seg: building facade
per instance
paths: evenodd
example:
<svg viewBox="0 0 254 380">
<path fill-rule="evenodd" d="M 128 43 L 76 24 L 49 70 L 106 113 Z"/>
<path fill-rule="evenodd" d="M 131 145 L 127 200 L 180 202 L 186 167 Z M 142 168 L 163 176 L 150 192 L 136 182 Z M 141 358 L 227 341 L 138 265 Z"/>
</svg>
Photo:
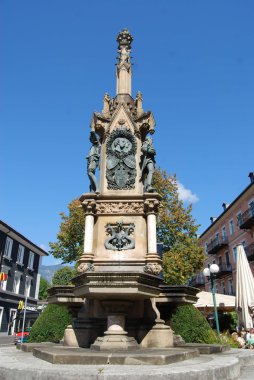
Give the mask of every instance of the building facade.
<svg viewBox="0 0 254 380">
<path fill-rule="evenodd" d="M 200 244 L 205 247 L 206 258 L 204 268 L 215 262 L 220 268 L 216 282 L 216 292 L 224 294 L 235 295 L 236 283 L 236 272 L 237 248 L 238 243 L 243 245 L 253 274 L 254 274 L 254 173 L 249 173 L 250 183 L 237 197 L 230 205 L 223 203 L 223 212 L 217 218 L 211 217 L 211 225 L 200 235 Z M 192 279 L 192 285 L 200 288 L 206 291 L 210 291 L 211 284 L 209 280 L 200 273 Z"/>
<path fill-rule="evenodd" d="M 40 275 L 38 272 L 42 257 L 48 255 L 47 253 L 18 232 L 2 221 L 0 221 L 0 271 L 8 276 L 6 281 L 0 281 L 0 332 L 5 332 L 11 335 L 15 332 L 18 322 L 18 306 L 20 301 L 25 301 L 27 296 L 27 302 L 28 310 L 34 309 L 37 304 L 39 291 Z"/>
</svg>

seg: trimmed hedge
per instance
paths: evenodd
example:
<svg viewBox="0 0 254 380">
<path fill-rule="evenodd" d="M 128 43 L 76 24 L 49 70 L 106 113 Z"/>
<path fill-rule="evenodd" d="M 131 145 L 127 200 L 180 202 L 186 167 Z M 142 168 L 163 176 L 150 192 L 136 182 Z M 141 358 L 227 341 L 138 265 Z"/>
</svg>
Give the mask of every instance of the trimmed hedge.
<svg viewBox="0 0 254 380">
<path fill-rule="evenodd" d="M 63 337 L 65 328 L 72 322 L 72 318 L 70 313 L 66 307 L 61 305 L 49 304 L 38 318 L 32 327 L 28 342 L 53 342 L 58 343 Z"/>
<path fill-rule="evenodd" d="M 219 343 L 220 341 L 201 312 L 192 305 L 186 305 L 177 307 L 175 312 L 172 316 L 171 321 L 171 326 L 175 333 L 175 334 L 179 335 L 188 343 L 205 343 L 210 344 L 215 343 Z"/>
</svg>

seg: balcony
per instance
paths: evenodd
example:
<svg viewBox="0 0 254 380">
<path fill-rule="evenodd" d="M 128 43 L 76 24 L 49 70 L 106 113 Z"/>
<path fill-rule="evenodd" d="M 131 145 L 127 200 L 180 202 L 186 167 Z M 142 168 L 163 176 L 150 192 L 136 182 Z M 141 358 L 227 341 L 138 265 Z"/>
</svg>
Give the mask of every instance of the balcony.
<svg viewBox="0 0 254 380">
<path fill-rule="evenodd" d="M 247 259 L 250 261 L 254 261 L 254 243 L 251 244 L 246 247 L 245 246 L 245 251 Z"/>
<path fill-rule="evenodd" d="M 221 261 L 218 265 L 219 267 L 219 271 L 216 275 L 217 278 L 223 277 L 225 275 L 231 274 L 232 272 L 232 267 L 230 263 L 221 263 Z"/>
<path fill-rule="evenodd" d="M 240 229 L 250 229 L 253 225 L 254 227 L 254 207 L 250 207 L 242 214 L 238 218 L 238 225 Z"/>
<path fill-rule="evenodd" d="M 189 282 L 189 286 L 196 287 L 198 287 L 204 285 L 205 281 L 204 280 L 204 276 L 202 275 L 196 275 L 191 278 Z"/>
<path fill-rule="evenodd" d="M 228 240 L 227 236 L 217 236 L 215 239 L 210 242 L 207 246 L 207 253 L 213 255 L 215 254 L 223 248 L 227 246 L 228 246 Z"/>
</svg>

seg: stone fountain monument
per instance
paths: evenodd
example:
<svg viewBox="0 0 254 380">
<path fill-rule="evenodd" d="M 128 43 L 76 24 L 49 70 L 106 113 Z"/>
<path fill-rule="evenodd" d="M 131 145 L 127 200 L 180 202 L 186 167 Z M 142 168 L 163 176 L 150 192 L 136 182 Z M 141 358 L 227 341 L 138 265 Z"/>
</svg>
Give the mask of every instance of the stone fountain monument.
<svg viewBox="0 0 254 380">
<path fill-rule="evenodd" d="M 87 159 L 87 170 L 90 181 L 90 192 L 83 194 L 80 198 L 85 215 L 84 238 L 84 252 L 78 262 L 79 275 L 73 279 L 73 286 L 55 287 L 49 290 L 49 303 L 67 304 L 73 314 L 73 324 L 66 329 L 64 337 L 64 345 L 72 347 L 82 347 L 100 351 L 128 351 L 143 348 L 168 348 L 174 346 L 174 335 L 167 321 L 176 304 L 192 303 L 196 301 L 196 289 L 185 286 L 166 286 L 160 275 L 162 270 L 161 259 L 157 252 L 156 227 L 156 220 L 161 197 L 152 187 L 152 179 L 155 166 L 155 150 L 150 136 L 154 133 L 155 121 L 151 111 L 144 111 L 140 91 L 133 99 L 131 89 L 132 74 L 131 53 L 131 45 L 133 38 L 128 30 L 124 29 L 117 37 L 118 47 L 118 61 L 116 67 L 116 95 L 113 99 L 105 93 L 102 113 L 95 112 L 92 117 L 90 136 L 91 147 Z"/>
</svg>

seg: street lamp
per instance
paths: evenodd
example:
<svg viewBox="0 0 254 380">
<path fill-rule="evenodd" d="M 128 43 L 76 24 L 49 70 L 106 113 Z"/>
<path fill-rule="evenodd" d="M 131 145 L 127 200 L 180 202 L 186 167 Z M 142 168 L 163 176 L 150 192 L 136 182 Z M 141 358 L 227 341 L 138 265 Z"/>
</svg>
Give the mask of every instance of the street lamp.
<svg viewBox="0 0 254 380">
<path fill-rule="evenodd" d="M 209 277 L 211 281 L 211 286 L 212 294 L 213 298 L 214 310 L 216 325 L 217 333 L 219 337 L 220 335 L 219 323 L 218 316 L 216 303 L 215 290 L 215 281 L 216 275 L 219 271 L 219 266 L 216 264 L 211 264 L 213 265 L 208 265 L 208 267 L 203 270 L 203 274 L 205 277 Z"/>
</svg>

